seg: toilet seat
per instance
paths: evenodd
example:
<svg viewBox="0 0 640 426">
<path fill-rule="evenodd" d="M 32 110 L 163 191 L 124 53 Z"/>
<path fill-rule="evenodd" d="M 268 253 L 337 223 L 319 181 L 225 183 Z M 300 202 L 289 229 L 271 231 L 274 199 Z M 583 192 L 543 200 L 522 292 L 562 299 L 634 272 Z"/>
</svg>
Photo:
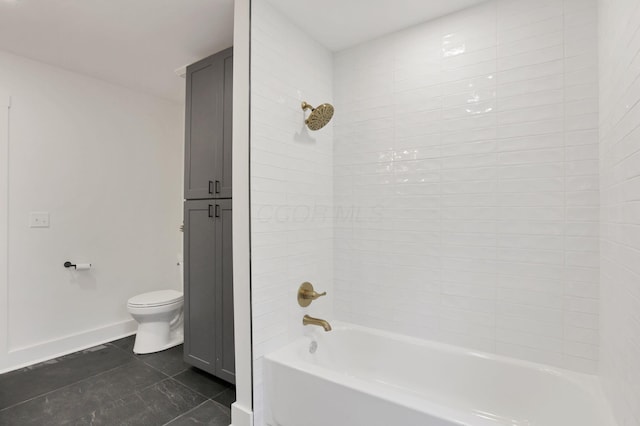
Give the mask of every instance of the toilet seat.
<svg viewBox="0 0 640 426">
<path fill-rule="evenodd" d="M 183 295 L 181 292 L 174 290 L 160 290 L 141 294 L 133 297 L 128 300 L 128 306 L 137 308 L 150 307 L 156 307 L 170 305 L 183 301 Z"/>
</svg>

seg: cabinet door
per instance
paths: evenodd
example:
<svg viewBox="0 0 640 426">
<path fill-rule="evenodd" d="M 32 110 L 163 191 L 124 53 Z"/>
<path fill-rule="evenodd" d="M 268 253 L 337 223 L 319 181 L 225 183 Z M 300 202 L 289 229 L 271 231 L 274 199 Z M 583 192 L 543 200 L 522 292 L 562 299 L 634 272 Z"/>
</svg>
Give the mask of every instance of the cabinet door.
<svg viewBox="0 0 640 426">
<path fill-rule="evenodd" d="M 215 204 L 212 200 L 185 201 L 184 214 L 184 353 L 184 358 L 186 362 L 213 374 L 215 370 L 215 364 L 217 351 L 214 327 L 216 320 L 216 276 L 218 269 L 216 231 Z"/>
<path fill-rule="evenodd" d="M 231 198 L 231 179 L 232 73 L 233 68 L 232 47 L 187 67 L 186 80 L 185 154 L 185 199 Z"/>
<path fill-rule="evenodd" d="M 221 265 L 219 280 L 216 287 L 217 305 L 216 345 L 217 353 L 216 376 L 235 384 L 235 355 L 234 332 L 233 285 L 232 252 L 232 200 L 219 200 L 219 206 L 220 215 L 218 224 L 220 228 L 219 249 Z"/>
<path fill-rule="evenodd" d="M 186 362 L 230 382 L 235 384 L 235 358 L 233 304 L 232 237 L 232 201 L 229 199 L 186 200 L 184 211 L 184 264 L 185 268 L 184 305 L 185 323 L 184 358 Z"/>
</svg>

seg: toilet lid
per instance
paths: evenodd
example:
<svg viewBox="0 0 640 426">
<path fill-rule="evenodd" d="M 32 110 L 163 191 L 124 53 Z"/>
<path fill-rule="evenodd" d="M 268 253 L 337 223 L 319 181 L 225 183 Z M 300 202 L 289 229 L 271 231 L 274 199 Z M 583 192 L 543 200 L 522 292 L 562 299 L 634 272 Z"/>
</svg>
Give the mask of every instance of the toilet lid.
<svg viewBox="0 0 640 426">
<path fill-rule="evenodd" d="M 174 290 L 160 290 L 141 294 L 133 297 L 128 300 L 128 305 L 133 306 L 159 306 L 166 305 L 181 301 L 183 300 L 183 295 L 181 292 Z"/>
</svg>

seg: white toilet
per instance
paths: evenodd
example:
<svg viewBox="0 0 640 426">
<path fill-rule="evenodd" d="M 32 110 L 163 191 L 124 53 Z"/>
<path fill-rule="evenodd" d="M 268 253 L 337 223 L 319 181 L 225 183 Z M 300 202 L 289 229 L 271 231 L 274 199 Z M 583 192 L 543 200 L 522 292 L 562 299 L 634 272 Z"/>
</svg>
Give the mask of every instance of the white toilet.
<svg viewBox="0 0 640 426">
<path fill-rule="evenodd" d="M 127 308 L 132 317 L 138 322 L 138 327 L 133 352 L 137 354 L 145 354 L 161 351 L 183 343 L 183 293 L 175 290 L 160 290 L 137 295 L 128 300 Z"/>
</svg>

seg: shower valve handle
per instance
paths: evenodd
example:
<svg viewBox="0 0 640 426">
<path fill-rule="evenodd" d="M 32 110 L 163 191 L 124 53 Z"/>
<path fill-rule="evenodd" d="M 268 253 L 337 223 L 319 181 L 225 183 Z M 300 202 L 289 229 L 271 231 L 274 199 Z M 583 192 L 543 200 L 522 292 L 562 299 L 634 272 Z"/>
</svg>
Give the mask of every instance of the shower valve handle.
<svg viewBox="0 0 640 426">
<path fill-rule="evenodd" d="M 299 305 L 303 307 L 306 307 L 310 305 L 312 301 L 327 294 L 326 291 L 322 293 L 317 293 L 314 289 L 312 284 L 308 282 L 304 282 L 299 288 L 297 297 Z"/>
</svg>

